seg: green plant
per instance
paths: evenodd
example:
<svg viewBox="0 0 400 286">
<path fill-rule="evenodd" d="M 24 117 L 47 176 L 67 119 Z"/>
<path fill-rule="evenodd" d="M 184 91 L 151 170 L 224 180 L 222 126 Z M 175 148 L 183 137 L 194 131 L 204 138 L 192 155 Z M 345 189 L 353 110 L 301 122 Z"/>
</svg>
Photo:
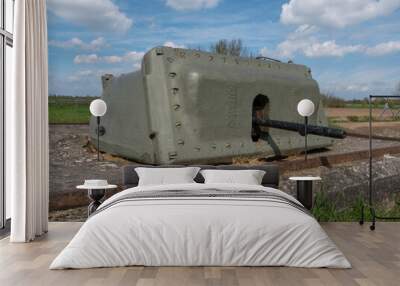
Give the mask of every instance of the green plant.
<svg viewBox="0 0 400 286">
<path fill-rule="evenodd" d="M 371 214 L 368 207 L 361 196 L 357 197 L 352 204 L 349 205 L 342 209 L 337 209 L 335 202 L 329 199 L 323 191 L 316 193 L 314 204 L 312 213 L 317 220 L 322 222 L 343 221 L 359 221 L 362 206 L 364 203 L 364 217 L 366 221 L 371 221 Z M 392 208 L 381 206 L 376 206 L 376 213 L 380 216 L 400 217 L 400 201 L 397 200 Z"/>
</svg>

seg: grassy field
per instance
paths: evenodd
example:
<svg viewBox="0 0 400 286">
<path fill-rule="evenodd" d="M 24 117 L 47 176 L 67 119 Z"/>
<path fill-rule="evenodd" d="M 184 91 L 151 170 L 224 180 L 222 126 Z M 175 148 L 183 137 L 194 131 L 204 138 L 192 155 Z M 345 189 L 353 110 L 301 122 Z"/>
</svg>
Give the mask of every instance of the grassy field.
<svg viewBox="0 0 400 286">
<path fill-rule="evenodd" d="M 89 124 L 90 115 L 89 106 L 91 101 L 95 99 L 95 97 L 82 97 L 60 96 L 49 96 L 49 124 Z"/>
</svg>

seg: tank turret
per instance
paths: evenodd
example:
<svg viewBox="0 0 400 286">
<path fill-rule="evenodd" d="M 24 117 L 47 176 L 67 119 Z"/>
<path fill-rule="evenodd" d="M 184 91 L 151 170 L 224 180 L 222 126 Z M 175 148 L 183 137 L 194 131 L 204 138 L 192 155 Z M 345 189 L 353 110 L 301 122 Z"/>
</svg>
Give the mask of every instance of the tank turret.
<svg viewBox="0 0 400 286">
<path fill-rule="evenodd" d="M 192 163 L 197 162 L 210 163 L 225 162 L 236 156 L 265 155 L 277 153 L 282 154 L 303 148 L 304 138 L 299 134 L 283 128 L 275 128 L 269 124 L 255 124 L 253 119 L 270 123 L 276 121 L 296 123 L 302 123 L 303 118 L 299 116 L 296 110 L 297 103 L 306 97 L 314 102 L 317 111 L 309 119 L 310 125 L 328 126 L 321 101 L 318 84 L 312 77 L 308 67 L 291 63 L 284 63 L 263 59 L 232 57 L 193 50 L 164 47 L 157 47 L 146 53 L 139 71 L 118 76 L 106 75 L 102 78 L 103 91 L 102 98 L 108 105 L 108 111 L 101 121 L 106 133 L 100 137 L 100 149 L 104 151 L 144 163 L 157 164 Z M 308 141 L 309 149 L 325 147 L 332 144 L 332 138 L 310 135 Z M 91 137 L 96 140 L 96 121 L 91 119 Z M 260 141 L 260 132 L 269 139 Z"/>
</svg>

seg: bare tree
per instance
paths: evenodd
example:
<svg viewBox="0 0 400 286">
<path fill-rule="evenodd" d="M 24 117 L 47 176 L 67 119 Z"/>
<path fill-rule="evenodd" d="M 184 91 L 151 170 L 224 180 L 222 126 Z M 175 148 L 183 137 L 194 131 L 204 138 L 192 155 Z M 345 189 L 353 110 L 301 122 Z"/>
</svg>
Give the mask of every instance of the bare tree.
<svg viewBox="0 0 400 286">
<path fill-rule="evenodd" d="M 222 39 L 211 45 L 210 50 L 212 52 L 224 55 L 237 56 L 249 56 L 249 53 L 247 48 L 243 46 L 242 40 L 240 39 L 236 39 L 230 40 Z"/>
<path fill-rule="evenodd" d="M 210 47 L 210 51 L 216 53 L 224 55 L 228 55 L 228 44 L 227 40 L 223 39 L 216 42 L 216 43 L 211 45 Z"/>
</svg>

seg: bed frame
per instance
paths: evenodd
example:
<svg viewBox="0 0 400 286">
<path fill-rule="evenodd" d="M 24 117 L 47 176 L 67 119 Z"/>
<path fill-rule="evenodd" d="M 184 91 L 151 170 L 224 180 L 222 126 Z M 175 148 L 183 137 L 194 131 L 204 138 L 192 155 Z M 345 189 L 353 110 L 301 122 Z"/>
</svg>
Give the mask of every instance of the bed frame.
<svg viewBox="0 0 400 286">
<path fill-rule="evenodd" d="M 220 165 L 216 166 L 208 165 L 189 165 L 192 166 L 200 167 L 202 170 L 207 169 L 232 170 L 250 170 L 248 169 L 264 170 L 266 173 L 263 178 L 262 183 L 263 186 L 275 188 L 279 188 L 279 169 L 277 165 L 269 164 L 267 165 L 251 166 L 229 165 Z M 134 168 L 140 167 L 156 168 L 169 168 L 186 167 L 183 165 L 165 165 L 159 166 L 145 165 L 141 165 L 127 165 L 122 168 L 122 184 L 124 189 L 130 188 L 134 187 L 138 185 L 139 178 Z M 204 183 L 204 177 L 199 173 L 194 180 L 198 183 Z"/>
</svg>

